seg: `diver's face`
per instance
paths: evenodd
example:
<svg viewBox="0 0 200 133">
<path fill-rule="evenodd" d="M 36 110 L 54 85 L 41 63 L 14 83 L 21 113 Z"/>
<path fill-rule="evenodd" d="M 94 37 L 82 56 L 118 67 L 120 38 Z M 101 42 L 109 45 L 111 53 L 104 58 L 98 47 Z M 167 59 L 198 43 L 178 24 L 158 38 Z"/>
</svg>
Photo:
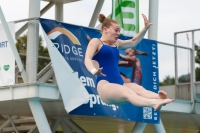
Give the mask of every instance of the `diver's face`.
<svg viewBox="0 0 200 133">
<path fill-rule="evenodd" d="M 131 49 L 128 49 L 125 51 L 127 56 L 135 56 L 135 51 Z"/>
<path fill-rule="evenodd" d="M 112 24 L 109 28 L 104 27 L 106 28 L 104 28 L 105 32 L 104 32 L 107 37 L 108 39 L 109 37 L 109 41 L 113 43 L 115 43 L 117 41 L 120 34 L 120 28 L 119 24 L 113 23 Z"/>
</svg>

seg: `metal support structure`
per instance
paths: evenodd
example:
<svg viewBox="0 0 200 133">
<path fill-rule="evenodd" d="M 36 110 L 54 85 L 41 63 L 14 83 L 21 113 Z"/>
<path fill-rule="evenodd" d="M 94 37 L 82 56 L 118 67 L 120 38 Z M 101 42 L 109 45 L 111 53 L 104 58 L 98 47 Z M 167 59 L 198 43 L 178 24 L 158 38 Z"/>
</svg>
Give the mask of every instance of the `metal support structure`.
<svg viewBox="0 0 200 133">
<path fill-rule="evenodd" d="M 32 129 L 31 129 L 26 133 L 39 133 L 37 126 L 36 124 Z"/>
<path fill-rule="evenodd" d="M 194 54 L 195 54 L 194 50 L 195 52 L 194 47 L 191 48 L 194 49 L 190 51 L 190 63 L 191 61 L 190 66 L 190 86 L 191 90 L 190 88 L 191 94 L 191 101 L 197 100 L 196 99 L 196 94 L 194 82 L 195 82 L 195 57 Z"/>
<path fill-rule="evenodd" d="M 54 73 L 53 78 L 53 84 L 57 84 L 57 81 Z"/>
<path fill-rule="evenodd" d="M 192 47 L 193 53 L 191 53 L 191 59 L 192 63 L 191 68 L 191 73 L 193 70 L 194 75 L 190 78 L 193 79 L 193 82 L 190 83 L 192 83 L 196 82 L 195 67 L 194 63 L 195 65 L 195 57 L 194 53 L 195 55 L 195 51 L 194 36 L 194 32 L 196 31 L 200 31 L 200 29 L 194 29 L 192 30 L 188 30 L 176 32 L 174 34 L 174 44 L 177 45 L 177 35 L 180 34 L 190 32 L 192 33 Z M 177 68 L 178 70 L 177 65 L 177 49 L 175 46 L 175 74 L 176 82 L 175 82 L 177 86 L 178 82 L 178 75 L 177 70 L 178 72 Z"/>
<path fill-rule="evenodd" d="M 51 60 L 50 57 L 42 56 L 38 56 L 39 59 Z M 27 57 L 26 56 L 26 54 L 19 53 L 21 54 L 18 55 L 23 56 Z"/>
<path fill-rule="evenodd" d="M 51 78 L 54 76 L 54 71 L 52 67 L 47 71 L 39 78 L 38 79 L 39 82 L 46 82 Z"/>
<path fill-rule="evenodd" d="M 191 71 L 192 69 L 194 74 L 193 77 L 191 77 L 193 81 L 193 82 L 191 80 L 191 83 L 197 82 L 196 81 L 195 68 L 195 49 L 194 36 L 194 31 L 192 31 L 192 48 L 194 52 L 193 52 L 191 56 L 192 58 L 192 62 Z"/>
<path fill-rule="evenodd" d="M 149 28 L 148 33 L 148 38 L 153 40 L 157 40 L 158 25 L 158 14 L 159 0 L 150 0 L 149 3 L 149 21 L 154 24 Z"/>
<path fill-rule="evenodd" d="M 50 125 L 52 133 L 56 133 L 55 132 L 61 120 L 60 118 L 56 119 L 53 119 L 51 124 Z"/>
<path fill-rule="evenodd" d="M 28 23 L 27 23 L 21 27 L 15 34 L 15 38 L 17 39 L 28 27 Z"/>
<path fill-rule="evenodd" d="M 60 123 L 62 130 L 63 128 L 63 133 L 73 133 L 73 132 L 69 126 L 68 126 L 62 119 Z M 78 131 L 78 133 L 79 133 L 79 132 Z"/>
<path fill-rule="evenodd" d="M 37 75 L 37 81 L 42 82 L 46 82 L 51 78 L 53 77 L 54 73 L 53 69 L 51 65 L 53 64 L 51 62 L 45 66 L 46 67 L 42 69 Z M 18 76 L 19 72 L 17 65 L 15 68 L 15 76 L 16 74 L 15 79 L 15 83 L 18 83 L 18 78 L 21 76 Z M 42 56 L 38 56 L 38 59 L 42 59 L 49 60 L 51 59 L 48 57 Z M 18 54 L 21 56 L 25 56 L 26 58 L 26 54 Z"/>
<path fill-rule="evenodd" d="M 40 102 L 40 99 L 39 98 L 35 98 L 35 99 L 28 100 L 28 102 L 30 106 L 32 112 L 37 125 L 38 129 L 40 133 L 52 133 L 46 117 L 42 106 Z"/>
<path fill-rule="evenodd" d="M 153 23 L 153 25 L 149 28 L 148 33 L 148 38 L 153 40 L 157 40 L 158 26 L 158 14 L 159 4 L 159 0 L 150 0 L 149 3 L 149 21 Z M 159 130 L 164 131 L 161 133 L 165 133 L 165 130 L 161 120 L 160 118 L 161 123 L 159 124 L 154 124 L 154 129 L 159 129 Z M 162 132 L 157 132 L 157 130 L 156 131 L 156 133 L 160 133 Z"/>
<path fill-rule="evenodd" d="M 28 27 L 28 23 L 27 23 L 21 27 L 15 34 L 15 38 L 17 39 Z M 51 8 L 54 4 L 53 2 L 50 2 L 48 5 L 43 8 L 40 12 L 40 16 L 41 16 Z"/>
<path fill-rule="evenodd" d="M 174 51 L 175 61 L 175 84 L 177 88 L 178 82 L 178 72 L 177 59 L 177 47 L 174 47 Z M 177 45 L 177 34 L 174 34 L 174 44 Z"/>
<path fill-rule="evenodd" d="M 193 106 L 192 111 L 193 113 L 197 113 L 195 107 L 196 109 L 195 105 L 196 107 L 198 103 L 196 104 L 194 103 L 197 98 L 196 97 L 196 89 L 194 84 L 196 80 L 195 69 L 195 51 L 194 36 L 194 30 L 192 33 L 192 49 L 194 49 L 190 51 L 190 55 L 191 59 L 190 58 L 191 62 L 191 64 L 190 68 L 191 66 L 190 71 L 191 69 L 190 76 L 190 86 L 191 90 L 190 88 L 191 92 L 191 101 L 193 101 Z"/>
<path fill-rule="evenodd" d="M 16 133 L 19 133 L 17 129 L 10 116 L 7 116 L 10 122 L 14 129 Z"/>
<path fill-rule="evenodd" d="M 11 126 L 10 120 L 6 118 L 8 117 L 6 116 L 2 116 L 6 119 L 7 119 L 2 125 L 1 123 L 0 129 L 0 133 L 3 133 L 3 130 L 2 132 L 3 128 Z M 17 116 L 11 116 L 11 119 L 15 119 L 19 117 Z"/>
<path fill-rule="evenodd" d="M 15 67 L 15 84 L 18 84 L 18 78 L 19 70 L 17 64 Z"/>
<path fill-rule="evenodd" d="M 35 82 L 37 79 L 37 73 L 38 55 L 38 47 L 39 29 L 39 24 L 38 20 L 32 20 L 28 22 L 28 35 L 27 56 L 26 61 L 27 67 L 26 67 L 28 78 L 28 82 Z M 28 102 L 33 115 L 40 133 L 51 133 L 51 130 L 49 125 L 39 98 L 34 98 L 36 99 L 29 99 Z M 29 0 L 29 18 L 38 17 L 40 16 L 40 0 Z"/>
<path fill-rule="evenodd" d="M 94 11 L 90 22 L 89 25 L 89 27 L 95 27 L 96 22 L 98 17 L 98 15 L 100 12 L 104 2 L 104 0 L 98 0 L 98 2 L 97 3 Z"/>
<path fill-rule="evenodd" d="M 46 82 L 51 78 L 53 77 L 54 73 L 53 69 L 51 65 L 52 63 L 51 62 L 43 68 L 37 75 L 37 81 L 42 82 Z M 15 82 L 17 85 L 18 82 L 18 78 L 21 76 L 18 76 L 19 72 L 17 65 L 15 68 Z M 38 55 L 38 59 L 43 59 L 50 60 L 50 58 L 49 57 L 39 56 Z M 26 55 L 24 54 L 20 54 L 20 56 L 25 56 L 26 58 Z"/>
<path fill-rule="evenodd" d="M 73 121 L 70 119 L 64 118 L 66 119 L 63 119 L 66 124 L 68 125 L 78 133 L 86 133 L 84 130 Z"/>
<path fill-rule="evenodd" d="M 55 6 L 55 20 L 63 22 L 63 3 L 56 3 Z"/>
<path fill-rule="evenodd" d="M 28 77 L 28 82 L 35 82 L 37 78 L 37 74 L 38 58 L 38 49 L 39 31 L 39 24 L 38 20 L 30 20 L 28 23 L 28 28 L 27 45 L 27 52 L 26 65 L 26 69 Z M 40 15 L 40 14 L 38 10 L 40 7 L 40 0 L 30 0 L 29 11 L 29 17 L 39 17 Z"/>
<path fill-rule="evenodd" d="M 51 78 L 52 76 L 53 78 L 54 72 L 54 71 L 51 65 L 52 65 L 51 61 L 47 66 L 46 64 L 46 67 L 41 70 L 37 75 L 37 80 L 40 82 L 45 82 Z"/>
<path fill-rule="evenodd" d="M 193 53 L 191 55 L 192 59 L 191 60 L 191 81 L 192 85 L 191 83 L 191 88 L 193 88 L 191 94 L 192 92 L 193 97 L 193 101 L 196 100 L 197 100 L 196 93 L 196 88 L 194 84 L 196 81 L 195 65 L 195 50 L 194 35 L 194 30 L 192 33 L 192 45 Z M 194 105 L 198 104 L 199 106 L 199 103 L 198 103 L 194 104 Z M 198 112 L 194 111 L 192 111 L 196 113 Z"/>
<path fill-rule="evenodd" d="M 146 123 L 138 123 L 140 122 L 136 123 L 131 133 L 143 133 L 144 130 L 146 126 Z"/>
<path fill-rule="evenodd" d="M 190 80 L 191 96 L 191 100 L 193 103 L 193 105 L 191 111 L 192 109 L 192 113 L 197 113 L 196 110 L 196 105 L 198 105 L 194 102 L 197 101 L 196 92 L 196 88 L 194 83 L 196 82 L 195 66 L 195 48 L 194 37 L 194 33 L 195 31 L 199 31 L 200 29 L 193 29 L 195 30 L 190 30 L 175 32 L 174 35 L 174 43 L 176 47 L 177 45 L 177 35 L 180 34 L 190 32 L 192 33 L 192 40 L 191 38 L 192 42 L 191 41 L 192 45 L 192 48 L 187 48 L 190 49 Z M 178 75 L 177 70 L 178 72 L 177 68 L 178 70 L 177 62 L 178 58 L 177 60 L 177 49 L 175 46 L 175 82 L 177 86 L 178 84 Z"/>
<path fill-rule="evenodd" d="M 44 74 L 44 75 L 37 80 L 40 82 L 45 82 L 50 81 L 48 80 L 54 76 L 54 71 L 52 67 L 45 73 Z M 51 81 L 54 83 L 56 82 Z"/>
<path fill-rule="evenodd" d="M 40 16 L 41 16 L 49 10 L 55 3 L 53 2 L 48 2 L 50 3 L 46 5 L 40 12 Z"/>
<path fill-rule="evenodd" d="M 160 124 L 154 124 L 154 129 L 156 133 L 166 133 L 166 132 L 163 125 L 161 118 L 160 120 Z"/>
<path fill-rule="evenodd" d="M 28 29 L 27 46 L 27 55 L 26 62 L 27 66 L 26 68 L 28 76 L 28 82 L 35 82 L 36 80 L 37 74 L 38 56 L 38 48 L 39 24 L 38 20 L 30 20 L 28 23 Z M 40 8 L 40 0 L 29 0 L 29 17 L 39 17 L 40 15 L 39 11 L 38 11 Z"/>
</svg>

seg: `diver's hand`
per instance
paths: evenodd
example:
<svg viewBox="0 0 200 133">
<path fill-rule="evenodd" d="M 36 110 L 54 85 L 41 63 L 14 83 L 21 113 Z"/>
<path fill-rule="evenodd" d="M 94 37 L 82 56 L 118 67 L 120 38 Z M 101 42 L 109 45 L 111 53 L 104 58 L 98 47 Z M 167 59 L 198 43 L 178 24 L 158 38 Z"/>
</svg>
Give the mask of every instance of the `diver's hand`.
<svg viewBox="0 0 200 133">
<path fill-rule="evenodd" d="M 153 24 L 151 23 L 150 23 L 146 16 L 143 14 L 142 15 L 142 16 L 144 20 L 144 25 L 146 30 Z"/>
<path fill-rule="evenodd" d="M 106 75 L 102 73 L 102 69 L 104 68 L 100 68 L 93 74 L 95 75 L 102 76 L 106 76 Z"/>
</svg>

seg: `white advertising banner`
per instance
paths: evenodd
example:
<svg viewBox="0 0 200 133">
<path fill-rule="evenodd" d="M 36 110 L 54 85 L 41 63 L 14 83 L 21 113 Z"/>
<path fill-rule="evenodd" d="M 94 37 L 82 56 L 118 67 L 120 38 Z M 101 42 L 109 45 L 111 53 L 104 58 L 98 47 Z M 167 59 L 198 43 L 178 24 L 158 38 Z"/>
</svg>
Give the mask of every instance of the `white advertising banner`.
<svg viewBox="0 0 200 133">
<path fill-rule="evenodd" d="M 56 78 L 58 85 L 62 98 L 65 108 L 68 113 L 85 103 L 87 103 L 89 100 L 89 94 L 86 89 L 82 83 L 79 79 L 78 76 L 69 65 L 63 57 L 59 52 L 57 48 L 54 45 L 45 32 L 43 30 L 44 38 L 45 38 L 48 49 L 52 63 L 52 64 Z"/>
<path fill-rule="evenodd" d="M 15 59 L 11 48 L 8 40 L 5 33 L 2 25 L 0 23 L 0 86 L 13 85 L 15 82 Z M 15 28 L 14 23 L 8 23 L 8 24 L 12 37 L 15 38 Z"/>
</svg>

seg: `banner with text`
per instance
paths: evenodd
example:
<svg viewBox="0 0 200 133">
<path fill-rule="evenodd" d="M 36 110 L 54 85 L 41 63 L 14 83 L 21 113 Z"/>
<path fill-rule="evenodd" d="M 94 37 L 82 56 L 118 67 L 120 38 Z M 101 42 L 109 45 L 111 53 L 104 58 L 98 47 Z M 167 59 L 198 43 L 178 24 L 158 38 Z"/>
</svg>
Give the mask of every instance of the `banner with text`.
<svg viewBox="0 0 200 133">
<path fill-rule="evenodd" d="M 49 38 L 68 64 L 69 64 L 73 71 L 88 91 L 89 95 L 89 101 L 83 104 L 79 107 L 71 111 L 69 114 L 77 115 L 98 116 L 106 116 L 113 117 L 125 120 L 149 123 L 159 123 L 159 118 L 160 116 L 159 111 L 155 111 L 150 107 L 137 107 L 129 103 L 119 106 L 113 105 L 109 105 L 103 102 L 100 98 L 96 89 L 95 84 L 95 78 L 86 68 L 84 64 L 84 57 L 88 42 L 88 37 L 93 38 L 100 38 L 101 34 L 99 30 L 63 23 L 53 20 L 44 19 L 40 19 L 41 25 Z M 152 40 L 143 39 L 134 49 L 130 49 L 120 50 L 121 59 L 119 62 L 119 68 L 122 76 L 125 82 L 134 82 L 141 85 L 148 90 L 158 92 L 158 69 L 157 46 L 157 42 Z M 134 61 L 130 58 L 131 65 L 127 66 L 123 65 L 125 61 L 130 61 L 128 60 L 124 60 L 124 56 L 130 55 L 131 54 L 134 59 Z M 130 37 L 120 36 L 120 39 L 130 39 Z M 77 90 L 76 93 L 80 93 Z M 72 88 L 75 90 L 77 88 Z"/>
<path fill-rule="evenodd" d="M 15 58 L 13 54 L 12 49 L 11 50 L 10 44 L 7 38 L 2 25 L 0 23 L 0 86 L 13 85 L 15 82 Z M 12 37 L 15 38 L 15 30 L 14 23 L 8 23 L 9 28 L 11 32 Z"/>
</svg>

